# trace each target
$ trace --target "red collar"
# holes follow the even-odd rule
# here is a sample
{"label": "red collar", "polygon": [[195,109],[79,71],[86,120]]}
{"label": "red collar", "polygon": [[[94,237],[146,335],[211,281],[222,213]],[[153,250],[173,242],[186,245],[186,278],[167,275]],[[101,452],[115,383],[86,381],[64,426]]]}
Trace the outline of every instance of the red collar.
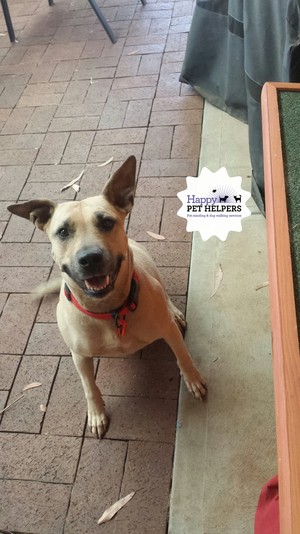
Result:
{"label": "red collar", "polygon": [[133,312],[137,308],[138,302],[138,292],[139,288],[138,283],[138,277],[135,271],[132,277],[130,291],[127,299],[124,305],[117,309],[107,313],[97,313],[91,312],[82,307],[72,293],[66,283],[64,287],[64,292],[67,299],[79,310],[86,315],[95,319],[107,320],[114,319],[116,324],[117,331],[119,335],[124,336],[127,327],[126,316],[129,312]]}

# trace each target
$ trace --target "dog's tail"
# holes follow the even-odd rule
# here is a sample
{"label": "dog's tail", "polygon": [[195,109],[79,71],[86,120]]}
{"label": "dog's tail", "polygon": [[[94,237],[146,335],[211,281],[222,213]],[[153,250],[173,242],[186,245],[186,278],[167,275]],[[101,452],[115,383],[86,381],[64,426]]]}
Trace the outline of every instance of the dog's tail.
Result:
{"label": "dog's tail", "polygon": [[62,280],[61,278],[56,278],[43,283],[42,283],[34,289],[32,293],[33,299],[38,299],[46,295],[51,294],[58,294],[60,290],[61,286]]}

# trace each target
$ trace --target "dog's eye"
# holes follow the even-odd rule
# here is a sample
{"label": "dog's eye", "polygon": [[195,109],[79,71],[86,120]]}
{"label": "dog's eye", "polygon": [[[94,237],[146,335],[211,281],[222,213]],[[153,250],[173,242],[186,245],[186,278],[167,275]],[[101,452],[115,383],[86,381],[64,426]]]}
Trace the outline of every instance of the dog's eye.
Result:
{"label": "dog's eye", "polygon": [[109,217],[103,217],[99,223],[100,230],[107,232],[111,231],[115,225],[115,221],[116,222],[113,218]]}
{"label": "dog's eye", "polygon": [[57,235],[62,239],[64,239],[68,238],[70,234],[67,228],[63,227],[61,228],[57,231]]}

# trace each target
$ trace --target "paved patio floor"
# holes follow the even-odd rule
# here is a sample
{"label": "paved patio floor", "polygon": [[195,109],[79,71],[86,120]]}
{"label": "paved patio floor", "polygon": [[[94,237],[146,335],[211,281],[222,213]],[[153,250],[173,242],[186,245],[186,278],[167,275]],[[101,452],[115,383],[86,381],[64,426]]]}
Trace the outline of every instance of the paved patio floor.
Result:
{"label": "paved patio floor", "polygon": [[[192,237],[185,230],[185,221],[175,215],[180,206],[176,193],[185,188],[185,176],[197,174],[201,133],[202,99],[189,88],[178,82],[193,8],[193,0],[165,1],[148,0],[145,7],[136,0],[103,0],[99,3],[118,37],[118,42],[112,46],[86,0],[59,0],[50,8],[46,0],[13,1],[9,2],[18,43],[10,44],[2,20],[0,40],[0,228],[2,239],[0,250],[0,400],[2,408],[19,396],[24,385],[40,381],[43,386],[31,390],[2,416],[0,428],[1,464],[0,531],[28,534],[91,534],[100,531],[104,534],[164,534],[168,526],[168,512],[177,412],[179,378],[173,355],[160,341],[130,358],[102,359],[97,365],[97,375],[111,418],[110,430],[101,442],[91,437],[86,427],[85,399],[69,353],[60,336],[55,321],[55,300],[32,301],[30,291],[40,282],[55,274],[47,238],[27,221],[10,217],[6,208],[8,204],[40,197],[63,201],[97,194],[110,174],[130,154],[135,154],[139,162],[137,196],[128,229],[129,236],[147,244],[164,278],[175,303],[185,311]],[[96,521],[108,506],[131,491],[138,493],[111,523],[98,527]],[[71,188],[61,193],[62,187],[84,170],[79,194]],[[158,241],[147,235],[147,230],[164,235],[166,241]],[[98,167],[112,156],[113,163]]]}

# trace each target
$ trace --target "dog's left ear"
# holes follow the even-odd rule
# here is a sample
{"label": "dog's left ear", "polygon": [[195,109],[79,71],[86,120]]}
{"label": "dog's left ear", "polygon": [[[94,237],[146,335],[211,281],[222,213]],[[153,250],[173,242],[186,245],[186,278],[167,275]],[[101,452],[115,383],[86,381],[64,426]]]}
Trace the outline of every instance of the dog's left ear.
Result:
{"label": "dog's left ear", "polygon": [[128,213],[131,211],[134,201],[135,184],[136,164],[136,158],[132,154],[124,163],[113,175],[108,181],[103,190],[102,193],[110,203],[124,210]]}
{"label": "dog's left ear", "polygon": [[52,216],[56,206],[56,204],[46,199],[41,199],[39,200],[33,200],[20,204],[16,204],[8,206],[7,208],[11,213],[21,217],[29,220],[39,228],[43,231],[46,224]]}

